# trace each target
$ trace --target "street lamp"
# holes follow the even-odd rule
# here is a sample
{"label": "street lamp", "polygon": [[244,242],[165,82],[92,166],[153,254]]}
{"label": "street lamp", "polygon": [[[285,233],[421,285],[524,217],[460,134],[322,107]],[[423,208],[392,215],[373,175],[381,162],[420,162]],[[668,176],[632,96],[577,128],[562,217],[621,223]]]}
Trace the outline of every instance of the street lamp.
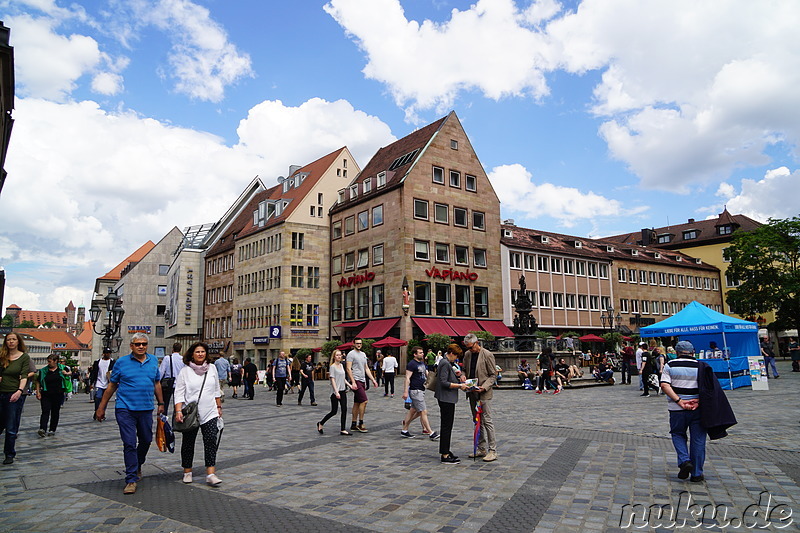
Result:
{"label": "street lamp", "polygon": [[[122,343],[122,337],[119,335],[121,323],[125,312],[122,306],[122,302],[115,292],[111,292],[104,298],[105,304],[105,310],[101,309],[96,303],[90,308],[90,317],[94,332],[103,337],[102,341],[103,349],[110,349],[114,354],[118,351]],[[98,332],[97,325],[101,318],[101,314],[105,312],[106,321]]]}
{"label": "street lamp", "polygon": [[622,318],[620,314],[614,315],[614,308],[609,306],[606,310],[602,312],[600,318],[601,324],[611,332],[619,328]]}

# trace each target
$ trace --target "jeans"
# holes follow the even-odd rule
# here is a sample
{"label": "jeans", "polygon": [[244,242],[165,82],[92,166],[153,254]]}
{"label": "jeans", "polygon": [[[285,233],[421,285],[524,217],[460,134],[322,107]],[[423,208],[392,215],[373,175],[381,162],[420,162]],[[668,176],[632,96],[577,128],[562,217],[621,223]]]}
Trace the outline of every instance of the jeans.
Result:
{"label": "jeans", "polygon": [[95,389],[95,393],[94,400],[95,412],[98,409],[101,402],[102,397],[104,394],[106,389],[96,388]]}
{"label": "jeans", "polygon": [[50,393],[46,391],[41,391],[41,404],[40,429],[44,431],[48,431],[48,420],[49,422],[49,432],[55,432],[57,428],[60,416],[60,410],[64,401],[64,396],[62,392]]}
{"label": "jeans", "polygon": [[621,384],[630,383],[630,366],[628,362],[624,362],[620,365],[621,369]]}
{"label": "jeans", "polygon": [[299,393],[298,400],[298,404],[301,403],[306,389],[310,390],[309,391],[310,399],[311,403],[316,403],[315,396],[314,384],[314,380],[310,378],[301,378],[301,389]]}
{"label": "jeans", "polygon": [[275,377],[275,388],[277,392],[276,405],[282,405],[283,398],[285,391],[286,387],[287,377]]}
{"label": "jeans", "polygon": [[598,376],[601,381],[607,381],[611,378],[612,378],[614,373],[613,370],[607,370],[602,372],[601,371],[598,375]]}
{"label": "jeans", "polygon": [[[482,405],[481,428],[478,448],[483,450],[496,451],[496,444],[494,428],[491,413],[492,415],[491,400],[481,400]],[[474,422],[477,407],[478,399],[470,395],[469,400]]]}
{"label": "jeans", "polygon": [[162,387],[162,396],[164,404],[164,415],[168,417],[168,413],[170,405],[170,400],[172,399],[174,392],[174,388]]}
{"label": "jeans", "polygon": [[765,367],[768,378],[770,374],[769,371],[771,366],[772,372],[772,377],[778,377],[779,375],[776,366],[775,361],[775,357],[765,357]]}
{"label": "jeans", "polygon": [[392,372],[386,372],[383,377],[384,381],[385,394],[390,394],[394,395],[395,391],[395,384],[394,382],[396,373]]}
{"label": "jeans", "polygon": [[[676,451],[679,465],[686,461],[691,461],[693,465],[692,476],[697,477],[703,475],[703,468],[705,457],[705,450],[707,433],[701,423],[700,410],[691,410],[669,411],[670,419],[670,429],[673,445]],[[688,449],[687,446],[687,428],[690,435]]]}
{"label": "jeans", "polygon": [[346,431],[347,407],[347,397],[345,391],[340,391],[340,397],[338,400],[335,394],[331,394],[330,398],[331,400],[331,411],[319,422],[322,426],[331,418],[336,415],[338,410],[341,409],[341,431]]}
{"label": "jeans", "polygon": [[126,483],[138,482],[137,471],[145,462],[148,451],[152,441],[153,410],[137,411],[116,407],[115,416],[118,424],[123,447],[126,479]]}
{"label": "jeans", "polygon": [[442,456],[451,453],[450,449],[452,429],[453,427],[456,404],[443,402],[439,399],[438,403],[440,410],[440,429],[439,452]]}
{"label": "jeans", "polygon": [[15,444],[20,424],[22,411],[24,406],[26,395],[22,394],[16,402],[11,402],[10,399],[14,393],[0,393],[0,431],[5,430],[4,455],[12,458],[16,456]]}

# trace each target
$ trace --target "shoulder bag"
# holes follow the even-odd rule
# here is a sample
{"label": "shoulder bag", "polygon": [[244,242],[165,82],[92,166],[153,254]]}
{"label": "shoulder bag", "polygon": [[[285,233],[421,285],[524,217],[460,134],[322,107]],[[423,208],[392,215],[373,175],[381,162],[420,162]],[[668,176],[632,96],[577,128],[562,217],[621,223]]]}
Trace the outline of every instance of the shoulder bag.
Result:
{"label": "shoulder bag", "polygon": [[200,427],[198,408],[198,404],[201,397],[208,373],[208,370],[204,375],[199,395],[197,400],[192,402],[188,402],[184,404],[181,410],[183,417],[183,422],[178,422],[177,420],[173,420],[173,430],[179,432],[186,432]]}
{"label": "shoulder bag", "polygon": [[162,388],[174,389],[175,379],[173,366],[172,361],[172,354],[168,355],[170,367],[170,377],[166,378],[162,378],[160,381]]}

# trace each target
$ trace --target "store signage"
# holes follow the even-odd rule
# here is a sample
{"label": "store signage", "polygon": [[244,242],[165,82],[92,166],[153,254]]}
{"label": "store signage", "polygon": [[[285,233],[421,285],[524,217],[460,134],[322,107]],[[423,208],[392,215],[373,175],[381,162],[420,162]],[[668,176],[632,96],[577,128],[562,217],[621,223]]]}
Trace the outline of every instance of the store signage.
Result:
{"label": "store signage", "polygon": [[458,280],[463,280],[476,281],[478,278],[478,273],[468,271],[462,273],[451,268],[442,270],[439,270],[436,266],[431,269],[426,269],[425,271],[428,277],[434,278]]}
{"label": "store signage", "polygon": [[150,334],[151,332],[151,326],[128,326],[128,332],[129,334],[140,333]]}
{"label": "store signage", "polygon": [[337,282],[339,287],[349,287],[354,285],[358,285],[365,282],[370,282],[374,280],[375,276],[375,272],[367,272],[366,274],[362,274],[354,275],[347,277],[348,278],[343,277]]}
{"label": "store signage", "polygon": [[280,339],[281,337],[281,326],[271,326],[269,329],[269,337],[275,339]]}
{"label": "store signage", "polygon": [[269,344],[270,341],[269,337],[253,337],[252,340],[253,344]]}

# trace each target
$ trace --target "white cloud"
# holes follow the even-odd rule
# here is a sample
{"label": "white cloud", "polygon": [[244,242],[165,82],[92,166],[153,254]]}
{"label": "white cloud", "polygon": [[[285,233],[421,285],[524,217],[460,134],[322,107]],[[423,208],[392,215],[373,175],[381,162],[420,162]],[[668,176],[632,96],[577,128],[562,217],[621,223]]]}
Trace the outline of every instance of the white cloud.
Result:
{"label": "white cloud", "polygon": [[585,193],[575,188],[565,187],[549,183],[535,184],[532,179],[532,174],[520,164],[512,164],[495,167],[488,175],[491,182],[501,202],[502,217],[512,217],[518,215],[527,220],[532,220],[545,216],[554,218],[564,227],[574,227],[578,222],[593,221],[598,217],[607,216],[631,215],[639,213],[647,208],[641,207],[623,207],[619,201],[607,198],[590,191]]}
{"label": "white cloud", "polygon": [[[354,109],[348,102],[313,99],[297,107],[285,107],[280,101],[258,103],[239,124],[240,142],[229,147],[220,138],[207,133],[173,126],[129,111],[107,112],[91,101],[60,104],[37,99],[21,98],[16,102],[14,131],[6,165],[9,175],[2,192],[4,209],[0,210],[0,261],[9,272],[25,264],[42,275],[19,276],[17,286],[38,294],[40,303],[49,303],[59,287],[70,290],[80,286],[90,291],[95,279],[149,239],[157,241],[172,228],[215,221],[256,174],[270,185],[293,164],[305,164],[347,144],[361,165],[380,147],[395,140],[388,127],[377,118]],[[56,310],[67,304],[52,302]]]}
{"label": "white cloud", "polygon": [[[11,285],[7,285],[5,289],[4,300],[3,304],[6,308],[14,303],[23,309],[32,310],[42,310],[40,303],[40,295],[34,292],[18,287]],[[5,308],[2,312],[5,316]]]}
{"label": "white cloud", "polygon": [[[768,218],[786,218],[800,216],[800,170],[791,171],[785,167],[780,167],[766,172],[761,180],[742,179],[738,194],[735,187],[727,183],[722,183],[717,192],[717,196],[722,199],[730,213],[743,214],[761,222],[766,222]],[[717,212],[721,211],[722,205],[716,206]]]}

